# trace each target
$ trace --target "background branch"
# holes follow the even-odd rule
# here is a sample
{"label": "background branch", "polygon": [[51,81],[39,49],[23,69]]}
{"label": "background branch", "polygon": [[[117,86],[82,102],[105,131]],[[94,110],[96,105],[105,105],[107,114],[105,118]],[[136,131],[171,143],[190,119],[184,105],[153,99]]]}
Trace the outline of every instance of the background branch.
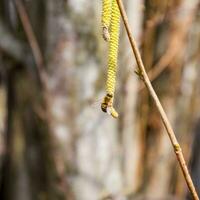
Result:
{"label": "background branch", "polygon": [[44,61],[41,49],[40,48],[35,35],[33,29],[31,25],[30,20],[27,13],[24,5],[22,1],[20,0],[14,0],[15,5],[19,15],[21,21],[25,32],[31,48],[35,61],[39,76],[43,86],[46,87],[46,80],[47,76],[45,71],[44,68]]}
{"label": "background branch", "polygon": [[199,200],[197,193],[190,175],[182,152],[181,148],[177,140],[174,132],[166,114],[161,104],[159,99],[152,86],[148,76],[147,74],[142,60],[137,46],[135,40],[132,35],[130,26],[128,22],[128,18],[125,10],[121,0],[117,0],[117,1],[126,31],[133,51],[134,56],[135,56],[138,67],[141,80],[144,82],[149,92],[153,99],[160,114],[162,120],[167,132],[173,147],[184,176],[189,189],[194,199],[195,200]]}

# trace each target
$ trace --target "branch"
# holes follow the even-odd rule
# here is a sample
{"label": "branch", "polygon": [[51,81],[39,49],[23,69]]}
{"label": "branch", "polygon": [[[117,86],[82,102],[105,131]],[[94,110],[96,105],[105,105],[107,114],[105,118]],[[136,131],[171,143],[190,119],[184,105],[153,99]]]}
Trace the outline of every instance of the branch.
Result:
{"label": "branch", "polygon": [[31,48],[36,65],[38,71],[39,77],[43,87],[46,87],[47,77],[46,71],[44,69],[44,59],[42,53],[35,35],[28,15],[26,11],[25,7],[22,1],[20,0],[13,0],[16,6],[16,9],[18,13],[24,29],[26,35]]}
{"label": "branch", "polygon": [[171,143],[173,147],[178,161],[184,176],[185,180],[194,200],[199,200],[197,193],[190,175],[180,146],[178,142],[174,132],[166,114],[161,104],[159,99],[152,86],[148,76],[147,74],[137,46],[135,40],[132,35],[130,26],[128,22],[128,18],[121,0],[117,0],[117,1],[119,8],[123,21],[133,52],[134,55],[142,78],[141,80],[143,81],[147,88],[154,101],[159,112],[163,123],[165,127],[169,137]]}
{"label": "branch", "polygon": [[[183,46],[185,43],[185,39],[189,30],[196,15],[198,11],[198,9],[192,9],[190,13],[182,23],[177,28],[177,23],[173,25],[176,26],[176,28],[171,35],[168,46],[167,50],[157,63],[153,66],[151,70],[147,73],[149,78],[151,82],[155,80],[166,68],[170,66],[174,59],[179,53],[183,48]],[[142,84],[139,89],[140,92],[142,90],[146,87]],[[175,22],[175,19],[171,19],[174,20]]]}

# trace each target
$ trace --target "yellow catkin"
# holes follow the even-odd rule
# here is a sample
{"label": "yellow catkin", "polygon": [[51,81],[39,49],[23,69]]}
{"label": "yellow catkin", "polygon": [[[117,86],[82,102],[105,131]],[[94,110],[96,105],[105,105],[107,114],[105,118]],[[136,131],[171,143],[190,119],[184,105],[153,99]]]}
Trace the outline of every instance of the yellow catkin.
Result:
{"label": "yellow catkin", "polygon": [[110,37],[109,30],[111,18],[111,14],[112,0],[102,0],[102,31],[104,32],[102,32],[104,40],[109,41]]}
{"label": "yellow catkin", "polygon": [[[110,30],[109,50],[108,61],[108,72],[107,77],[106,90],[107,94],[102,103],[102,109],[105,113],[105,110],[108,112],[114,117],[117,118],[118,116],[118,114],[113,107],[113,101],[115,89],[116,81],[117,62],[118,58],[119,35],[120,19],[120,14],[118,6],[116,0],[112,0],[112,6]],[[106,104],[107,106],[106,110],[105,108]]]}
{"label": "yellow catkin", "polygon": [[114,96],[115,87],[116,81],[116,75],[118,56],[119,37],[119,32],[120,16],[119,9],[116,0],[113,0],[112,3],[112,15],[111,20],[110,37],[109,46],[108,65],[108,70],[106,92]]}

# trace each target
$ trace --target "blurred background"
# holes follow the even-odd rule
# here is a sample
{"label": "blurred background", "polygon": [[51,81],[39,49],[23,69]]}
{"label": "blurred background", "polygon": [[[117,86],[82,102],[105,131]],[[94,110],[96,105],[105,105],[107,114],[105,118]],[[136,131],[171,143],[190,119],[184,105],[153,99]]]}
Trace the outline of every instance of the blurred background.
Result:
{"label": "blurred background", "polygon": [[[100,106],[101,101],[105,94],[105,88],[107,64],[107,45],[102,38],[101,21],[101,0],[0,0],[0,200],[7,200],[156,200],[178,200],[191,199],[174,153],[155,106],[143,84],[134,73],[136,66],[123,24],[121,24],[120,44],[118,65],[117,85],[115,98],[116,108],[119,113],[119,118],[115,120],[101,111]],[[200,194],[200,69],[200,0],[123,0],[132,30],[138,44],[144,63],[154,87],[168,115],[180,143],[198,192]]]}

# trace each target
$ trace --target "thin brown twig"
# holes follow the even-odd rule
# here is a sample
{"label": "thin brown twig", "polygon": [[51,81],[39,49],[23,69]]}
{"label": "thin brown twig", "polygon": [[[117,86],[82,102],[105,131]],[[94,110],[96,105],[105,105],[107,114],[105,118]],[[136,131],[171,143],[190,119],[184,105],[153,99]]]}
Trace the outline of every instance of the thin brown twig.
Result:
{"label": "thin brown twig", "polygon": [[[170,47],[169,49],[160,59],[156,65],[148,72],[148,76],[151,82],[152,82],[159,77],[160,74],[167,68],[168,68],[173,61],[173,60],[177,54],[179,49],[179,48],[176,47],[172,49]],[[140,91],[142,91],[145,87],[144,83],[143,85],[142,83],[138,89]]]}
{"label": "thin brown twig", "polygon": [[44,87],[45,87],[46,83],[46,74],[44,68],[44,61],[42,53],[37,40],[30,22],[30,20],[27,13],[24,5],[22,1],[20,0],[14,0],[15,5],[21,21],[25,32],[31,48],[35,61],[39,76],[40,79]]}
{"label": "thin brown twig", "polygon": [[129,24],[127,15],[123,4],[121,0],[117,0],[117,2],[122,18],[131,46],[135,58],[139,69],[139,74],[141,78],[153,99],[160,114],[163,123],[165,127],[172,145],[176,155],[179,164],[183,173],[185,180],[194,200],[199,200],[196,190],[190,175],[180,146],[178,142],[174,132],[166,114],[161,104],[159,99],[152,86],[148,76],[145,69],[143,62],[134,38],[132,35],[130,26]]}

